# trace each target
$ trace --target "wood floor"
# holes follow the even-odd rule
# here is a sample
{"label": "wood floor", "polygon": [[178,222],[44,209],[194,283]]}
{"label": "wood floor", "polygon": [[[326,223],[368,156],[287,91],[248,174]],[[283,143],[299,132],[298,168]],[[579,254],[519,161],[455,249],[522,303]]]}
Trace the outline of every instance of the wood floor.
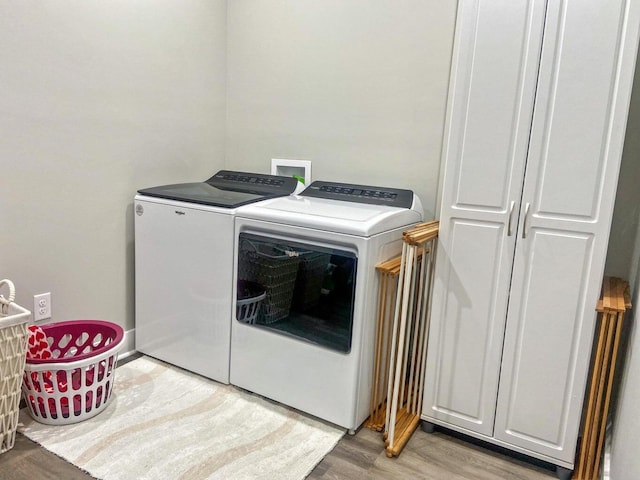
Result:
{"label": "wood floor", "polygon": [[[490,450],[438,431],[432,434],[416,431],[408,444],[398,458],[389,459],[385,455],[379,433],[363,428],[354,436],[345,436],[334,449],[314,470],[307,478],[311,480],[362,480],[366,479],[421,480],[550,480],[556,478],[553,471]],[[18,432],[14,448],[0,455],[0,479],[5,480],[86,480],[92,477],[39,446]]]}
{"label": "wood floor", "polygon": [[553,470],[519,460],[460,439],[440,431],[429,434],[417,429],[398,458],[387,458],[384,452],[380,433],[363,428],[354,436],[345,436],[334,449],[314,470],[308,477],[308,480],[326,480],[381,479],[442,480],[548,480],[557,478]]}
{"label": "wood floor", "polygon": [[[415,432],[399,457],[389,459],[385,454],[381,434],[363,427],[353,436],[345,435],[336,446],[316,467],[306,479],[311,480],[506,480],[552,480],[557,478],[551,467],[521,460],[474,443],[472,439],[463,440],[455,434],[441,431],[426,433],[419,429]],[[18,432],[14,448],[0,455],[0,480],[86,480],[94,478],[41,447]],[[120,366],[141,356],[136,354],[118,361]]]}

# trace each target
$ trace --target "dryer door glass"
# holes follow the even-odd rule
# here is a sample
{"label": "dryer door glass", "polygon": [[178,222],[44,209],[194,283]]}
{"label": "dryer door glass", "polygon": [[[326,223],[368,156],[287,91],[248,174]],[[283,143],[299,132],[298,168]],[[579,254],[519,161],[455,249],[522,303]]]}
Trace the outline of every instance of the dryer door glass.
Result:
{"label": "dryer door glass", "polygon": [[237,321],[292,337],[341,352],[349,352],[351,348],[357,257],[352,252],[311,244],[288,241],[247,233],[239,233],[236,315]]}

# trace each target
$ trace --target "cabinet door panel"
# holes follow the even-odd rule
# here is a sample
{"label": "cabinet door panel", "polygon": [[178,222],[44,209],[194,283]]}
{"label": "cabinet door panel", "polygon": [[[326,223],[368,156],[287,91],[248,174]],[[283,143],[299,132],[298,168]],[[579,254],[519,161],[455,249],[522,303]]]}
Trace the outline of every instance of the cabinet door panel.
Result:
{"label": "cabinet door panel", "polygon": [[492,435],[507,303],[524,166],[530,129],[544,13],[544,1],[514,2],[495,2],[464,0],[459,3],[444,151],[445,172],[443,181],[439,241],[436,265],[423,411],[424,418],[436,419],[486,435]]}
{"label": "cabinet door panel", "polygon": [[520,218],[507,323],[495,429],[496,439],[573,464],[585,392],[596,317],[595,310],[602,280],[634,64],[638,27],[638,11],[631,26],[625,24],[626,1],[620,0],[607,2],[586,0],[579,2],[549,2],[534,117],[522,199],[528,214]]}
{"label": "cabinet door panel", "polygon": [[498,290],[503,272],[510,269],[510,265],[501,265],[502,253],[505,249],[504,225],[497,223],[451,219],[448,229],[451,240],[446,254],[439,252],[438,262],[450,266],[445,275],[437,277],[438,290],[448,292],[440,311],[445,321],[432,325],[430,336],[430,352],[433,356],[428,361],[428,372],[429,410],[426,414],[486,435],[491,435],[493,428],[493,415],[500,365],[504,323],[504,315],[496,315],[496,309],[503,310],[504,294]]}
{"label": "cabinet door panel", "polygon": [[[583,297],[592,269],[593,235],[536,228],[531,230],[527,240],[517,245],[518,259],[515,267],[500,385],[499,398],[496,417],[496,438],[528,448],[535,444],[535,451],[557,458],[564,451],[569,435],[573,435],[577,424],[574,412],[569,407],[584,392],[574,385],[573,373],[589,359],[582,349],[580,339],[592,333],[581,331],[592,324],[584,319],[595,316],[593,310],[586,305]],[[570,455],[565,455],[563,460],[571,461]],[[519,287],[522,295],[514,294]]]}
{"label": "cabinet door panel", "polygon": [[618,50],[625,1],[604,2],[603,1],[554,2],[549,7],[549,20],[546,25],[544,46],[541,60],[539,90],[533,127],[529,160],[533,165],[527,172],[528,197],[533,195],[537,216],[589,222],[597,221],[602,216],[608,217],[609,202],[602,203],[603,198],[613,200],[614,195],[603,195],[612,193],[607,176],[617,176],[615,165],[619,160],[618,156],[610,156],[613,103],[618,80],[616,72],[620,65]]}
{"label": "cabinet door panel", "polygon": [[544,11],[544,1],[516,2],[499,2],[469,0],[459,2],[458,23],[450,92],[445,151],[447,185],[443,206],[473,211],[480,210],[505,215],[511,200],[519,200],[523,167],[530,127],[532,106]]}

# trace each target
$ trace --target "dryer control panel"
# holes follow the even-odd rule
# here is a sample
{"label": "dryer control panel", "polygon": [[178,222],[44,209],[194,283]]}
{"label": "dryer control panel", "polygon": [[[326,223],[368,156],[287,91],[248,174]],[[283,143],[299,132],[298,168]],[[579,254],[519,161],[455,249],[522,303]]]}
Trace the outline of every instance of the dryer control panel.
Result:
{"label": "dryer control panel", "polygon": [[413,192],[410,190],[393,188],[340,183],[320,181],[316,181],[299,194],[302,196],[331,199],[350,202],[371,204],[378,205],[386,205],[401,208],[410,208],[413,204]]}

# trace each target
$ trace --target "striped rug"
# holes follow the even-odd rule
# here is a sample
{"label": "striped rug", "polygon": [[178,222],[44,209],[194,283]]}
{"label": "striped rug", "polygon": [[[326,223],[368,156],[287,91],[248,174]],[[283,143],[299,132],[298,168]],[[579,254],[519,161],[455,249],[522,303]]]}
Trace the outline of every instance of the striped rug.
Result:
{"label": "striped rug", "polygon": [[162,479],[196,480],[201,479],[303,479],[335,445],[345,432],[341,429],[228,385],[222,385],[147,357],[142,357],[120,366],[116,372],[115,391],[107,408],[94,418],[68,426],[47,426],[33,421],[25,408],[21,411],[19,431],[34,441],[97,478],[105,480]]}

